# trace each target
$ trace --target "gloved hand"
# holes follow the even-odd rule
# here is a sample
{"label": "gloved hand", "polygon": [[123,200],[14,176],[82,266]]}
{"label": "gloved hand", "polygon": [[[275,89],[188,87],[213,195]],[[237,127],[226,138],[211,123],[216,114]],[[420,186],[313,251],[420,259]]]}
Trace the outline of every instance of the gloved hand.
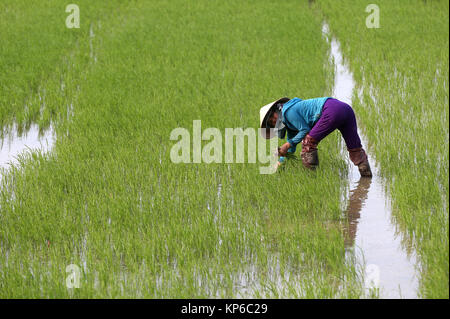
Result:
{"label": "gloved hand", "polygon": [[282,145],[282,146],[278,148],[278,155],[281,156],[286,156],[288,150],[291,146],[289,142],[286,142],[286,143]]}

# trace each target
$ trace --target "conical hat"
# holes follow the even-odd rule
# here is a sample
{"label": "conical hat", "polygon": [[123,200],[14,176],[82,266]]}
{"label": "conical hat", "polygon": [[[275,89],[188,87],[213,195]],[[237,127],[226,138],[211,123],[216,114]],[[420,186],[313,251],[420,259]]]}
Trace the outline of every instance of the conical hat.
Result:
{"label": "conical hat", "polygon": [[265,128],[266,118],[266,117],[269,113],[272,107],[276,105],[278,103],[284,103],[290,100],[290,99],[286,97],[282,97],[284,98],[279,99],[268,104],[264,106],[260,109],[260,128]]}
{"label": "conical hat", "polygon": [[260,122],[261,134],[264,138],[268,139],[272,137],[270,133],[266,130],[262,129],[267,127],[265,125],[266,123],[267,117],[271,110],[273,106],[274,106],[278,103],[284,103],[290,100],[289,98],[285,97],[281,98],[268,104],[264,106],[260,109]]}

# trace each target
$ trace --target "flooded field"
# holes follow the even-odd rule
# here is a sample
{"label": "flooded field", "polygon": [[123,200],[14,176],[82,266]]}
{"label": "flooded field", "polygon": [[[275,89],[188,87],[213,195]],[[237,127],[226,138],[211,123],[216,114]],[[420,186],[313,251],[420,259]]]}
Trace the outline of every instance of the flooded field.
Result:
{"label": "flooded field", "polygon": [[[448,298],[448,248],[448,123],[449,119],[448,94],[448,2],[440,1],[431,3],[416,1],[405,7],[400,2],[382,1],[377,3],[378,8],[390,8],[384,14],[384,22],[377,28],[368,28],[352,1],[345,0],[339,3],[325,0],[318,3],[332,32],[342,44],[341,50],[354,76],[355,88],[352,101],[372,157],[378,165],[378,176],[382,177],[382,188],[388,193],[391,216],[395,230],[408,252],[416,259],[415,265],[418,279],[417,295],[426,298]],[[336,13],[340,10],[346,10],[350,19]],[[404,23],[398,24],[394,20],[402,18]],[[385,52],[385,47],[390,47],[389,54]],[[410,29],[413,25],[421,28]]]}
{"label": "flooded field", "polygon": [[[349,2],[320,1],[246,2],[232,0],[220,5],[213,1],[127,2],[116,0],[106,2],[78,1],[83,13],[81,29],[65,28],[66,13],[51,2],[6,1],[0,7],[0,38],[4,39],[0,53],[0,121],[4,130],[0,155],[0,298],[439,298],[448,297],[448,139],[448,95],[448,16],[445,2],[401,4],[382,0],[382,29],[368,29],[365,25],[365,11]],[[227,128],[258,128],[259,107],[282,96],[306,98],[332,96],[353,106],[359,129],[374,174],[373,178],[361,178],[357,168],[351,164],[339,131],[331,134],[319,144],[320,168],[311,172],[301,165],[300,148],[276,174],[260,174],[258,163],[236,162],[174,163],[171,159],[171,133],[176,127],[192,133],[194,120],[222,132]],[[408,20],[433,30],[433,37],[424,36],[421,29],[411,31]],[[400,51],[390,38],[410,49]],[[423,52],[413,32],[429,50]],[[390,51],[384,51],[383,41],[390,43]],[[29,130],[17,130],[30,122]],[[204,135],[200,147],[209,142]],[[272,15],[283,11],[282,17]]]}
{"label": "flooded field", "polygon": [[10,164],[17,164],[17,157],[21,155],[23,152],[32,151],[40,151],[44,153],[50,151],[55,141],[55,135],[54,130],[50,129],[42,133],[39,132],[39,128],[35,123],[26,131],[19,135],[16,126],[12,130],[5,134],[3,138],[0,142],[0,168],[5,168],[6,170]]}
{"label": "flooded field", "polygon": [[[348,206],[346,213],[348,217],[348,227],[346,231],[346,248],[357,256],[358,263],[365,266],[364,270],[371,267],[376,270],[378,279],[379,298],[417,298],[418,287],[417,262],[414,247],[402,247],[402,233],[398,229],[392,217],[391,200],[386,192],[385,182],[380,175],[377,163],[371,151],[366,137],[360,128],[359,134],[369,157],[369,162],[372,168],[373,178],[360,177],[358,169],[348,159],[349,171],[349,183]],[[322,30],[326,39],[330,42],[331,50],[330,57],[336,65],[333,97],[352,105],[352,100],[354,96],[355,84],[352,73],[344,61],[338,40],[330,35],[329,26],[324,23]],[[363,122],[359,119],[359,127],[364,126]],[[342,143],[344,151],[346,144]],[[345,150],[342,155],[347,156]]]}

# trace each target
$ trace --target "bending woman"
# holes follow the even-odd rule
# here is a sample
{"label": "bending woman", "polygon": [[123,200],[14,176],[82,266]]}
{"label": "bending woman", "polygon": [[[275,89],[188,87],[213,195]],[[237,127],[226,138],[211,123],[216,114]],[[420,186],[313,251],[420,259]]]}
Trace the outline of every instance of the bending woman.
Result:
{"label": "bending woman", "polygon": [[366,153],[362,147],[361,141],[357,131],[357,126],[354,112],[350,105],[336,99],[329,97],[316,98],[305,100],[296,97],[292,99],[286,98],[282,98],[262,107],[260,111],[260,127],[266,129],[265,138],[271,138],[270,129],[274,128],[279,138],[284,139],[287,131],[287,142],[280,147],[278,152],[280,157],[278,165],[285,161],[285,156],[289,153],[294,153],[298,144],[302,141],[302,147],[301,156],[303,165],[308,168],[314,169],[319,165],[318,152],[318,146],[319,142],[336,129],[340,131],[345,141],[349,153],[350,159],[358,168],[361,176],[371,177],[372,174]]}

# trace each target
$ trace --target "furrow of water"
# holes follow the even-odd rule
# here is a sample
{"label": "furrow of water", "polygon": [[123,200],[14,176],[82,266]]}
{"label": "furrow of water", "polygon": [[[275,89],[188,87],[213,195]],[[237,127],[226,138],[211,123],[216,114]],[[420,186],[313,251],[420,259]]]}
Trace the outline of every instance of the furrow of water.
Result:
{"label": "furrow of water", "polygon": [[[401,235],[392,220],[391,202],[379,173],[379,165],[368,147],[368,141],[360,128],[358,131],[365,149],[368,155],[374,178],[369,179],[360,177],[357,167],[352,164],[348,158],[344,143],[342,143],[343,155],[348,161],[350,189],[348,196],[349,199],[346,214],[348,221],[348,226],[346,230],[346,239],[347,251],[349,255],[355,254],[357,263],[365,266],[364,271],[366,278],[366,289],[377,288],[379,298],[417,298],[418,289],[417,262],[416,255],[412,247],[403,247]],[[322,31],[325,38],[330,44],[330,56],[335,66],[335,75],[333,97],[351,105],[354,96],[355,84],[352,73],[343,58],[339,41],[330,34],[329,26],[324,22]],[[357,122],[363,127],[364,123]],[[374,279],[369,282],[370,278]]]}

